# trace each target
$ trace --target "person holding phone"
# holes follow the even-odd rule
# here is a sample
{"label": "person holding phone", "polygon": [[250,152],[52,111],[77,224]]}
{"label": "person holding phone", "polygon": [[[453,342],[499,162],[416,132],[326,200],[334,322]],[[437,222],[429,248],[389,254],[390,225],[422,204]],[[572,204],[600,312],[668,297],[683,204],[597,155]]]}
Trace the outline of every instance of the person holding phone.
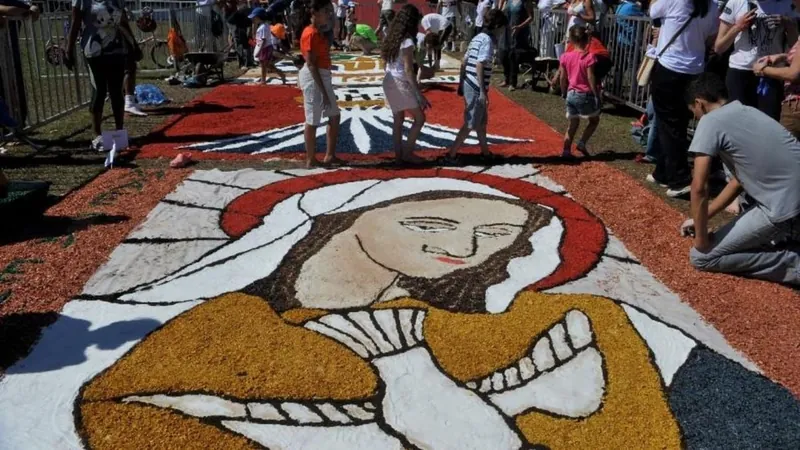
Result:
{"label": "person holding phone", "polygon": [[761,58],[768,55],[785,53],[797,39],[797,26],[792,8],[793,2],[789,0],[730,0],[725,5],[720,16],[719,30],[714,47],[715,54],[723,54],[733,45],[733,50],[729,59],[729,67],[726,78],[726,84],[731,101],[738,100],[745,105],[755,107],[776,120],[780,120],[781,108],[783,97],[783,83],[779,80],[758,77],[753,71],[754,64]]}

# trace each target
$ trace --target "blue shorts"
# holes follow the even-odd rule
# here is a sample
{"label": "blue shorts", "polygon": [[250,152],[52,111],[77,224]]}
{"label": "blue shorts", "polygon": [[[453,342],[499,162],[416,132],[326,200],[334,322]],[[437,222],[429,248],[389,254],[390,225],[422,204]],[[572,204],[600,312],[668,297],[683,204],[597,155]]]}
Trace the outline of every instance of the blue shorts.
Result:
{"label": "blue shorts", "polygon": [[488,121],[488,116],[487,103],[479,101],[480,92],[467,83],[465,81],[463,90],[465,102],[464,120],[468,127],[474,130],[482,127],[485,128]]}
{"label": "blue shorts", "polygon": [[593,93],[582,93],[572,90],[567,93],[566,102],[566,117],[569,119],[598,117],[601,111],[600,102],[596,100]]}

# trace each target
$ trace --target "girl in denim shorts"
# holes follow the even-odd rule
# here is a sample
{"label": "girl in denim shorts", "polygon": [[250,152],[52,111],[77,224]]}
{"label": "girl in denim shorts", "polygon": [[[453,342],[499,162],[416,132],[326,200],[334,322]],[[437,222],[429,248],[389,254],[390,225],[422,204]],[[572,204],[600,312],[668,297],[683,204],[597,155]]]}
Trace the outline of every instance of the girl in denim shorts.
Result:
{"label": "girl in denim shorts", "polygon": [[569,39],[575,50],[563,54],[560,59],[560,76],[561,90],[566,99],[566,117],[570,121],[568,130],[564,138],[563,157],[572,157],[571,149],[574,138],[580,123],[581,118],[588,119],[588,124],[576,146],[578,151],[588,157],[586,144],[595,131],[599,123],[601,110],[600,91],[595,74],[596,57],[588,51],[590,35],[585,27],[577,25],[571,28],[569,32]]}

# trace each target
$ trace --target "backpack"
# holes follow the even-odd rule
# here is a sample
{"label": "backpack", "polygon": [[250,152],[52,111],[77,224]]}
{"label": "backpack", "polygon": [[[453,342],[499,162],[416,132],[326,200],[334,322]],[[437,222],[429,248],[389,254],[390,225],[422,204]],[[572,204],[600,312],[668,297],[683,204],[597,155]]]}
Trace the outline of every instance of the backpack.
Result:
{"label": "backpack", "polygon": [[167,46],[172,57],[177,61],[182,61],[184,56],[188,49],[185,41],[181,34],[174,28],[170,28],[167,39]]}

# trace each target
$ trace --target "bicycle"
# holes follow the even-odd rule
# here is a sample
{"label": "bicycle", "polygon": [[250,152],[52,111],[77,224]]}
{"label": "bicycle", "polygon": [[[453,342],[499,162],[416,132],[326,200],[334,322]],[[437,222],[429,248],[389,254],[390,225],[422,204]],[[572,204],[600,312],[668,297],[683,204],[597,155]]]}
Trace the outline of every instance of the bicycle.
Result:
{"label": "bicycle", "polygon": [[[143,33],[149,33],[150,37],[144,37],[137,40],[137,44],[141,47],[143,54],[147,50],[150,60],[157,69],[167,69],[174,66],[174,60],[169,51],[167,41],[156,37],[155,32],[157,24],[152,15],[153,11],[149,6],[142,9],[141,15],[136,21],[136,26]],[[67,57],[65,48],[66,42],[66,37],[51,38],[45,44],[45,57],[48,63],[54,66],[59,66],[63,64]],[[64,37],[69,34],[70,21],[68,20],[64,22]],[[76,45],[79,49],[81,39],[79,35]],[[129,21],[133,18],[129,15]]]}
{"label": "bicycle", "polygon": [[150,37],[144,37],[137,40],[137,44],[141,47],[143,54],[146,50],[154,66],[159,69],[166,69],[174,66],[174,59],[170,54],[166,40],[157,38],[155,34],[157,27],[157,23],[153,17],[153,10],[149,7],[143,7],[140,17],[136,21],[137,28],[143,33],[149,33]]}

